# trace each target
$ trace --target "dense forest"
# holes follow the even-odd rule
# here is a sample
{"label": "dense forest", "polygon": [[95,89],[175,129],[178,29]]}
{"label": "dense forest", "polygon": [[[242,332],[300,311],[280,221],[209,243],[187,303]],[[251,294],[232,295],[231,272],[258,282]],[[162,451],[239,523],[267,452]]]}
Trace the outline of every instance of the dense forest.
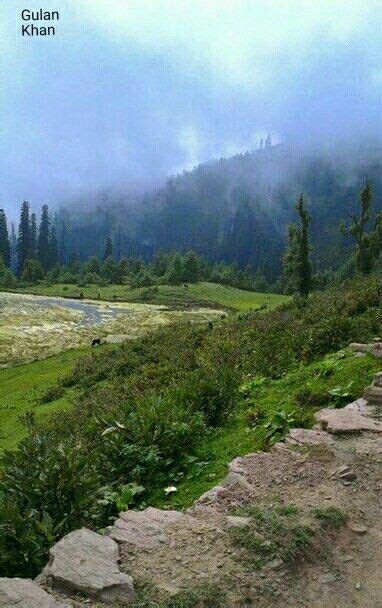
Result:
{"label": "dense forest", "polygon": [[362,222],[362,231],[372,230],[378,213],[382,208],[382,154],[380,150],[368,148],[334,153],[308,151],[285,145],[273,146],[269,137],[260,149],[198,166],[193,170],[169,179],[161,189],[140,197],[108,193],[94,195],[91,201],[77,200],[56,207],[53,213],[45,203],[38,219],[27,201],[22,204],[18,232],[13,225],[8,230],[5,212],[0,210],[0,249],[5,267],[9,268],[2,280],[5,286],[12,287],[12,273],[29,283],[47,277],[50,282],[121,282],[126,275],[138,286],[150,286],[158,277],[169,283],[198,280],[212,280],[250,289],[272,289],[276,291],[294,291],[281,276],[289,262],[283,252],[293,239],[296,199],[303,192],[309,218],[309,255],[313,273],[319,286],[328,282],[328,277],[335,272],[343,278],[351,276],[355,268],[354,245],[355,234],[345,228],[359,213],[359,192],[366,182],[371,184],[371,206]]}

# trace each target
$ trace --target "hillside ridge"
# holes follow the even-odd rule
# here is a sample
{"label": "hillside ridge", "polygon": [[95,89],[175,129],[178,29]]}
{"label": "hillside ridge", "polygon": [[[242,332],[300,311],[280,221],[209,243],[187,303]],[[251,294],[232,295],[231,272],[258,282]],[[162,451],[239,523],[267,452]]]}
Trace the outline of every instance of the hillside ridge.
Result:
{"label": "hillside ridge", "polygon": [[[51,548],[49,563],[34,583],[26,579],[0,579],[0,606],[70,607],[114,605],[147,606],[278,606],[281,596],[284,606],[319,607],[377,606],[381,590],[378,569],[381,559],[378,508],[382,445],[381,437],[382,371],[361,398],[340,409],[322,409],[316,415],[317,425],[312,429],[292,429],[284,442],[277,443],[270,451],[252,453],[234,459],[228,466],[228,475],[222,482],[201,496],[185,513],[148,508],[143,511],[125,511],[106,532],[106,537],[84,529],[71,532]],[[173,603],[175,598],[187,597],[194,592],[194,603]],[[371,348],[378,357],[381,350],[375,344]],[[362,356],[362,345],[351,345]],[[222,593],[221,603],[209,603],[208,597],[218,601]]]}

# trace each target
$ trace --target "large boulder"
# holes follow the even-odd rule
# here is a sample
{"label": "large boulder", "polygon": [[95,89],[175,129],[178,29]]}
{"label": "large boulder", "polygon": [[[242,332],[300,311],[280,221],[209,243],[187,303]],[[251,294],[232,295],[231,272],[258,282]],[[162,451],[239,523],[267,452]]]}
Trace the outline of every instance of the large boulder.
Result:
{"label": "large boulder", "polygon": [[367,417],[361,413],[365,406],[356,402],[342,409],[323,409],[316,413],[316,420],[321,423],[324,429],[333,434],[340,433],[354,433],[364,431],[368,431],[378,433],[382,433],[382,423],[375,419]]}
{"label": "large boulder", "polygon": [[0,608],[7,608],[15,607],[20,608],[65,608],[71,605],[58,602],[50,595],[30,579],[12,578],[0,578]]}
{"label": "large boulder", "polygon": [[186,520],[190,517],[181,512],[170,510],[161,510],[150,507],[142,511],[128,511],[120,513],[119,519],[108,529],[107,534],[112,538],[120,542],[128,543],[140,549],[150,549],[158,546],[166,541],[166,528],[176,523],[181,520]]}
{"label": "large boulder", "polygon": [[58,590],[80,592],[85,594],[91,598],[107,603],[114,604],[118,602],[127,603],[132,599],[134,594],[133,579],[129,576],[119,571],[118,562],[119,556],[117,544],[111,538],[100,535],[90,530],[83,528],[69,533],[50,549],[50,561],[43,571],[40,579]]}

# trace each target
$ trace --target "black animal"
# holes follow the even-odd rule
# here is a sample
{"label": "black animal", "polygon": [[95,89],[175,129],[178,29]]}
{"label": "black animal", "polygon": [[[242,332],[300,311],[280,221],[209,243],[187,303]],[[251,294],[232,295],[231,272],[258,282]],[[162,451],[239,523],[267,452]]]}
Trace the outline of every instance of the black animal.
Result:
{"label": "black animal", "polygon": [[98,339],[93,339],[91,344],[91,348],[92,347],[100,346],[101,344],[101,339],[97,338]]}
{"label": "black animal", "polygon": [[211,329],[213,329],[213,324],[210,320],[208,323],[209,329],[213,330]]}

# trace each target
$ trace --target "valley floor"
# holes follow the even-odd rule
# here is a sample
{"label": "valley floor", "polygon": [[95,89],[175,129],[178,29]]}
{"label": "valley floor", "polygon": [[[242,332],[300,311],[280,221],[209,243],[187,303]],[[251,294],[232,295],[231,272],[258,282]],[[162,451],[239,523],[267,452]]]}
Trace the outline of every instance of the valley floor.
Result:
{"label": "valley floor", "polygon": [[172,285],[160,285],[156,287],[142,288],[132,288],[126,285],[111,285],[105,286],[89,285],[82,287],[73,284],[33,285],[15,290],[21,293],[27,293],[44,296],[54,296],[79,299],[82,292],[84,298],[95,300],[99,297],[100,301],[138,302],[164,305],[172,308],[196,306],[205,306],[210,307],[217,306],[242,312],[259,308],[270,309],[289,300],[289,296],[248,291],[220,284],[204,282],[176,286]]}

